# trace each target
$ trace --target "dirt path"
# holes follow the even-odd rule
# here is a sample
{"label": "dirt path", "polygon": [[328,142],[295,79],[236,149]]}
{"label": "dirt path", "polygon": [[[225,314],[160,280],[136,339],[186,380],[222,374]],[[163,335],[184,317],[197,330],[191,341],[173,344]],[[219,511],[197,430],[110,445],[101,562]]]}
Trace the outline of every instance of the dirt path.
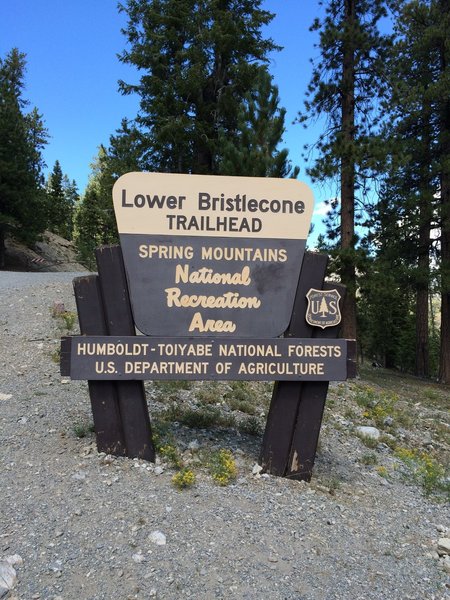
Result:
{"label": "dirt path", "polygon": [[360,441],[334,419],[325,422],[314,479],[310,485],[252,473],[260,440],[232,429],[197,431],[174,426],[180,446],[186,451],[192,439],[208,451],[219,446],[230,448],[238,462],[238,478],[228,487],[217,486],[206,472],[200,470],[195,487],[179,493],[170,482],[174,471],[162,463],[159,469],[142,461],[114,458],[96,453],[93,434],[79,440],[74,433],[74,425],[91,421],[86,382],[63,382],[52,356],[62,332],[50,313],[54,301],[63,301],[69,310],[75,310],[71,284],[73,273],[0,273],[0,473],[1,489],[0,532],[0,561],[17,554],[22,559],[16,563],[17,583],[4,596],[19,600],[122,600],[127,598],[261,600],[440,600],[446,597],[446,572],[436,553],[438,538],[443,537],[450,520],[448,506],[428,500],[417,486],[406,483],[399,477],[386,478],[357,460],[365,450]]}

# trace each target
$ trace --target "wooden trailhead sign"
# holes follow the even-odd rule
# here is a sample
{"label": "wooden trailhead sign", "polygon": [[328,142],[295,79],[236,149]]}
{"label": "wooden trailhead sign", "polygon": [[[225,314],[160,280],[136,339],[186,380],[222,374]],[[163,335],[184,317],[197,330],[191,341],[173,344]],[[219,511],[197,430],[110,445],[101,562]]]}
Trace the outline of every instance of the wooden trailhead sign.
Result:
{"label": "wooden trailhead sign", "polygon": [[129,173],[119,178],[113,189],[114,204],[136,326],[144,334],[171,336],[225,335],[237,337],[281,336],[289,324],[313,209],[313,195],[306,185],[292,179],[230,177],[150,173]]}
{"label": "wooden trailhead sign", "polygon": [[128,173],[118,179],[112,192],[121,245],[96,250],[98,274],[73,280],[81,335],[63,338],[61,348],[61,373],[74,379],[88,379],[98,451],[155,461],[155,455],[143,380],[248,380],[275,381],[274,390],[263,439],[260,460],[263,469],[272,474],[310,480],[329,382],[355,376],[355,341],[337,338],[346,289],[338,284],[324,283],[327,256],[304,251],[313,211],[313,195],[308,186],[295,180],[149,173]]}

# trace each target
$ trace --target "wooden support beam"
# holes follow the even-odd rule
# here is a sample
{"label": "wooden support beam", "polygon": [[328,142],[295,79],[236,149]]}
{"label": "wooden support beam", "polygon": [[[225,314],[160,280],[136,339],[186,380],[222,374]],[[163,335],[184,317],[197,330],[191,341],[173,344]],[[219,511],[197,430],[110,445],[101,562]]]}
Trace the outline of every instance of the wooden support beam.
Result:
{"label": "wooden support beam", "polygon": [[[297,418],[302,390],[303,383],[284,381],[275,384],[262,443],[260,462],[264,470],[274,475],[282,476],[286,474],[291,451],[293,433]],[[310,337],[313,329],[305,320],[307,301],[306,295],[310,288],[322,289],[328,259],[327,255],[307,252],[304,257],[303,263],[296,294],[291,322],[284,337]]]}
{"label": "wooden support beam", "polygon": [[[301,396],[292,436],[289,460],[286,471],[285,476],[291,478],[309,481],[312,475],[324,409],[329,386],[329,382],[306,382],[302,384]],[[313,339],[323,338],[328,339],[338,337],[340,325],[326,328],[327,329],[314,328]],[[344,285],[327,283],[322,286],[323,290],[335,289],[341,294],[340,307],[342,311],[346,289]]]}
{"label": "wooden support beam", "polygon": [[[88,384],[98,451],[116,455],[125,455],[125,442],[119,405],[114,382],[110,381],[89,381]],[[107,330],[99,284],[98,276],[92,275],[83,277],[75,278],[73,283],[81,334],[86,335],[107,335]],[[62,349],[62,357],[65,357],[64,350],[68,346],[63,340]],[[60,365],[63,374],[64,360]]]}
{"label": "wooden support beam", "polygon": [[[121,250],[119,246],[109,246],[96,249],[96,256],[107,331],[107,335],[136,335],[126,277]],[[122,422],[127,456],[133,458],[137,457],[154,462],[155,456],[150,422],[143,381],[120,381],[115,383]]]}

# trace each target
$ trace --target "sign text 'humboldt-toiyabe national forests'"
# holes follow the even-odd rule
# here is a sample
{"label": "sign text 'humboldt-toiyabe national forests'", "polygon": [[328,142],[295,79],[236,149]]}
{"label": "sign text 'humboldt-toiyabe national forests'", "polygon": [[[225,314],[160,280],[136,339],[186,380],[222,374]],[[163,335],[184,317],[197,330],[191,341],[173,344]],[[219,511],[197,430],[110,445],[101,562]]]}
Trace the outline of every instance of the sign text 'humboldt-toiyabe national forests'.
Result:
{"label": "sign text 'humboldt-toiyabe national forests'", "polygon": [[313,209],[312,191],[303,183],[290,179],[206,176],[152,173],[127,173],[116,182],[113,192],[114,204],[135,322],[138,329],[147,335],[190,336],[276,337],[285,332],[290,320]]}
{"label": "sign text 'humboldt-toiyabe national forests'", "polygon": [[71,367],[70,372],[72,379],[105,380],[111,379],[160,380],[180,379],[195,380],[279,380],[316,381],[345,380],[347,376],[348,341],[340,339],[325,340],[288,338],[243,340],[239,338],[176,338],[136,336],[124,337],[102,336],[74,336],[68,339]]}

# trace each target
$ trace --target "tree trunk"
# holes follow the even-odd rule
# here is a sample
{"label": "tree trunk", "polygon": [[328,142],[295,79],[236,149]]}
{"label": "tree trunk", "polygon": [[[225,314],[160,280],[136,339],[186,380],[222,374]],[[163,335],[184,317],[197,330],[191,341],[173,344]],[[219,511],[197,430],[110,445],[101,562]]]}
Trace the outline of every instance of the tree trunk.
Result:
{"label": "tree trunk", "polygon": [[[430,283],[430,261],[431,225],[433,206],[433,197],[432,176],[430,172],[429,159],[421,164],[421,189],[418,200],[419,218],[417,275],[415,284],[416,288],[416,337],[415,360],[415,375],[422,377],[429,377],[429,308],[428,304]],[[425,156],[429,156],[432,147],[430,126],[431,120],[431,106],[425,101],[423,108],[423,121],[421,125],[423,133],[423,147],[425,151]]]}
{"label": "tree trunk", "polygon": [[0,269],[4,269],[6,265],[6,256],[5,237],[5,227],[1,225],[0,226]]}
{"label": "tree trunk", "polygon": [[[441,269],[441,333],[439,379],[441,383],[450,384],[450,101],[448,97],[443,99],[440,123],[441,161]],[[440,50],[441,58],[441,76],[444,80],[445,73],[450,67],[450,46],[443,39]],[[444,22],[448,22],[450,10],[450,0],[441,0],[440,5]]]}
{"label": "tree trunk", "polygon": [[429,321],[428,314],[428,286],[422,286],[417,290],[416,303],[416,347],[415,370],[415,374],[420,377],[429,377],[429,332],[428,325]]}
{"label": "tree trunk", "polygon": [[347,290],[343,313],[342,336],[348,339],[356,339],[357,330],[356,323],[356,273],[354,257],[355,231],[354,219],[355,215],[355,165],[352,148],[355,136],[355,53],[352,32],[356,18],[355,0],[345,0],[345,19],[348,26],[349,34],[346,38],[343,56],[342,84],[342,132],[341,187],[341,279]]}
{"label": "tree trunk", "polygon": [[[444,173],[441,179],[441,333],[440,354],[439,381],[442,383],[450,384],[450,173]],[[450,135],[450,126],[448,130],[448,135]],[[450,158],[450,152],[446,155]]]}

